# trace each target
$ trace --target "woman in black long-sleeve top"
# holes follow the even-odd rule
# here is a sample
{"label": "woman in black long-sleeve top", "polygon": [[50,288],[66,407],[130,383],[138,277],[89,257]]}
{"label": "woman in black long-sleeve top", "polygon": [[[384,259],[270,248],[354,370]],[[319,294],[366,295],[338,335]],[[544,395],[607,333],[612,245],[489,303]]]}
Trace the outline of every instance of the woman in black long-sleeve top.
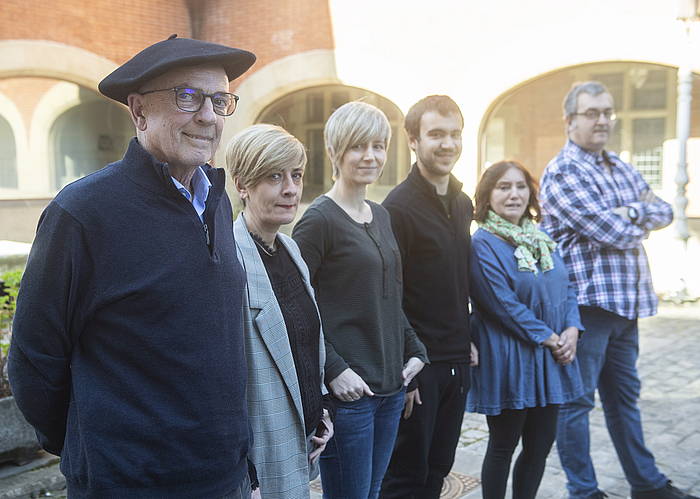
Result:
{"label": "woman in black long-sleeve top", "polygon": [[425,350],[403,313],[400,254],[392,232],[388,212],[379,205],[365,199],[367,186],[379,178],[386,159],[386,151],[390,138],[390,127],[385,115],[376,107],[360,102],[351,102],[337,109],[329,119],[324,130],[327,151],[332,162],[335,182],[330,191],[313,202],[295,228],[293,234],[308,265],[318,300],[326,341],[326,383],[332,392],[335,409],[335,435],[321,458],[321,472],[325,497],[378,498],[381,482],[392,452],[404,399],[404,388],[427,361]]}

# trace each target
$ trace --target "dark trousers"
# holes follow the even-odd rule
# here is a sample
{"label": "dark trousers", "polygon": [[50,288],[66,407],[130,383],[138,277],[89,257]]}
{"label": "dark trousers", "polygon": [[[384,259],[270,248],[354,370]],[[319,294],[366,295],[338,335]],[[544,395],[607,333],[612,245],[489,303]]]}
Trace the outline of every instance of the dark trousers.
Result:
{"label": "dark trousers", "polygon": [[468,364],[433,363],[425,366],[416,379],[423,405],[414,405],[413,413],[409,419],[401,419],[398,436],[390,464],[382,484],[381,497],[385,499],[392,498],[409,498],[424,499],[439,498],[444,478],[449,472],[453,464],[465,408],[466,397],[469,386]]}
{"label": "dark trousers", "polygon": [[489,431],[489,441],[482,467],[482,493],[484,499],[504,499],[512,456],[520,440],[522,439],[522,450],[517,459],[513,471],[513,499],[534,499],[541,481],[547,458],[555,438],[557,425],[558,405],[550,405],[543,407],[538,407],[519,410],[504,410],[497,416],[487,416]]}

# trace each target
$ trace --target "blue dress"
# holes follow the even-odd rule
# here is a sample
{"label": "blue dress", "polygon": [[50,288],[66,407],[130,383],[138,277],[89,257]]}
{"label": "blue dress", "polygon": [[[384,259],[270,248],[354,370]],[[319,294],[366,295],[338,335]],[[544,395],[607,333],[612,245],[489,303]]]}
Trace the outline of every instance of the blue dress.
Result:
{"label": "blue dress", "polygon": [[579,315],[575,288],[570,284],[565,264],[557,252],[552,253],[554,268],[546,272],[519,271],[514,253],[515,246],[480,228],[473,236],[470,269],[470,289],[473,305],[471,324],[472,337],[479,350],[479,366],[471,369],[472,384],[467,401],[467,411],[497,416],[504,409],[521,409],[568,402],[584,394],[577,360],[565,367],[557,364],[550,350],[541,344],[553,333],[559,334],[570,325],[583,331]]}

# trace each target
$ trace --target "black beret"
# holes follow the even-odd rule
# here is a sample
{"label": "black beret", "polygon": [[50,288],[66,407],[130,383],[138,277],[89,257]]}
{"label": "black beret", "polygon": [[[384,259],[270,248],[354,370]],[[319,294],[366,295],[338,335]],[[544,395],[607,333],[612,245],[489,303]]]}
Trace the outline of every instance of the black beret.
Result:
{"label": "black beret", "polygon": [[199,40],[184,38],[178,38],[173,35],[166,40],[154,44],[141,51],[102,80],[98,86],[100,92],[104,95],[119,102],[127,104],[127,97],[130,93],[138,91],[146,82],[174,68],[188,66],[207,64],[219,65],[223,67],[230,81],[240,76],[252,66],[256,59],[254,54],[244,50]]}

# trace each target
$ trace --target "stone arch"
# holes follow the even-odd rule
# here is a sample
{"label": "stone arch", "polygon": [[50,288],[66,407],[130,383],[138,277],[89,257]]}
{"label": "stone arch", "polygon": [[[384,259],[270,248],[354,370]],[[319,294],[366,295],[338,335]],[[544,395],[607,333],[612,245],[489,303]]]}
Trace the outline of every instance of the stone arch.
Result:
{"label": "stone arch", "polygon": [[[42,167],[34,172],[35,188],[44,193],[56,193],[68,181],[68,177],[59,182],[61,167],[57,167],[59,150],[56,124],[61,117],[67,117],[72,110],[79,109],[86,110],[90,108],[93,115],[97,106],[103,110],[99,120],[91,120],[92,126],[86,127],[80,123],[76,125],[83,137],[83,146],[87,147],[88,136],[96,135],[91,141],[94,159],[101,158],[109,162],[120,158],[125,148],[123,136],[126,132],[126,126],[120,127],[120,132],[115,136],[108,131],[115,128],[112,117],[115,113],[122,116],[122,124],[129,123],[127,141],[134,133],[126,107],[106,99],[92,90],[73,83],[63,81],[55,84],[42,96],[33,113],[29,135],[32,146],[32,155]],[[104,138],[101,146],[99,139],[101,135],[111,136],[112,145],[119,154],[115,157],[111,154],[106,154],[98,148],[105,147]],[[98,168],[88,169],[92,171]]]}
{"label": "stone arch", "polygon": [[[508,89],[492,100],[482,118],[479,129],[478,171],[494,161],[506,157],[521,160],[537,177],[565,140],[561,106],[563,98],[573,82],[594,79],[602,80],[612,91],[620,118],[609,147],[623,154],[623,159],[639,163],[638,167],[656,187],[661,187],[665,181],[660,163],[664,144],[675,137],[676,67],[668,64],[634,61],[599,61],[560,68],[535,76]],[[700,131],[700,121],[693,126],[696,137]]]}
{"label": "stone arch", "polygon": [[116,68],[117,64],[110,60],[83,49],[56,42],[37,40],[7,40],[0,42],[0,78],[23,76],[37,76],[72,82],[96,91],[98,82]]}
{"label": "stone arch", "polygon": [[[341,83],[336,74],[334,50],[319,49],[288,56],[270,63],[245,78],[233,91],[240,96],[239,106],[234,114],[226,120],[220,146],[214,160],[216,166],[223,167],[225,163],[225,146],[235,133],[249,125],[253,124],[262,111],[273,102],[284,95],[310,86]],[[226,187],[233,199],[238,198],[229,181]]]}
{"label": "stone arch", "polygon": [[48,140],[47,149],[50,167],[50,190],[57,191],[67,184],[81,177],[98,170],[107,164],[119,160],[123,155],[133,134],[133,126],[129,116],[122,106],[102,98],[90,90],[77,88],[77,102],[73,101],[70,107],[66,108],[50,122],[50,129],[46,136]]}
{"label": "stone arch", "polygon": [[[10,99],[0,99],[0,108],[13,126],[17,142],[18,188],[16,195],[22,197],[45,197],[53,194],[48,142],[47,137],[54,120],[64,111],[80,102],[77,96],[79,88],[91,90],[96,94],[99,81],[116,68],[116,63],[86,50],[56,42],[40,40],[0,40],[0,79],[8,78],[37,77],[57,81],[54,85],[41,97],[32,112],[31,116],[25,116],[26,123]],[[9,116],[3,112],[8,106],[16,110]]]}

